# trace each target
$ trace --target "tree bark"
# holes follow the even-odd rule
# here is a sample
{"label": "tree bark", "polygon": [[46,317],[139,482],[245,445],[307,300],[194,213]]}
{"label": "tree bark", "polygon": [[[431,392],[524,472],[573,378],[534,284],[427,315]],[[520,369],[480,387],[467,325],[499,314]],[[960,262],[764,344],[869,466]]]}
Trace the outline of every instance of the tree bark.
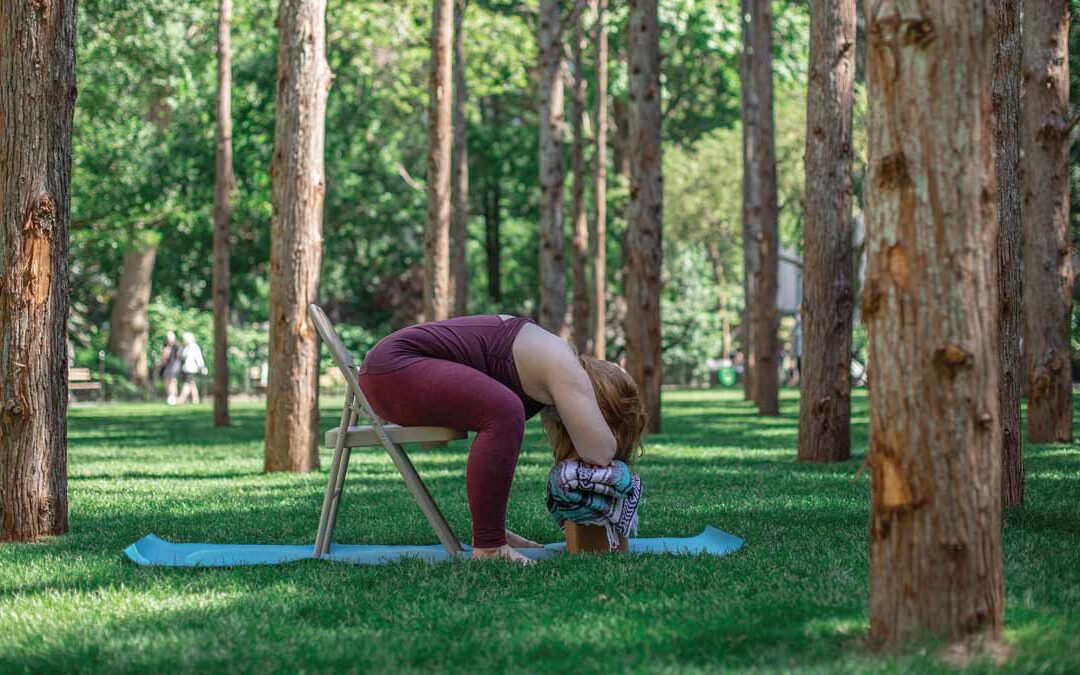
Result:
{"label": "tree bark", "polygon": [[855,0],[824,0],[811,4],[810,48],[805,169],[804,276],[801,312],[804,335],[800,383],[799,460],[811,462],[840,462],[850,458],[850,364],[854,295],[852,147],[852,122],[855,64]]}
{"label": "tree bark", "polygon": [[427,322],[449,318],[451,307],[449,256],[451,158],[452,78],[452,64],[453,0],[433,0],[429,84],[427,176],[427,225],[425,239],[424,315]]}
{"label": "tree bark", "polygon": [[648,430],[656,434],[661,428],[661,407],[660,394],[662,379],[661,334],[662,217],[663,205],[661,139],[661,104],[659,34],[656,0],[632,0],[630,4],[629,33],[630,83],[630,202],[625,255],[626,262],[626,355],[627,369],[640,388],[648,416]]}
{"label": "tree bark", "polygon": [[67,356],[65,344],[69,299],[67,260],[69,240],[73,108],[76,96],[76,1],[68,0],[40,3],[0,0],[0,57],[0,374],[0,514],[0,541],[28,541],[68,531],[66,468]]}
{"label": "tree bark", "polygon": [[1068,0],[1048,0],[1028,3],[1024,6],[1022,50],[1024,104],[1021,113],[1022,174],[1024,183],[1023,204],[1023,250],[1025,323],[1024,338],[1030,392],[1028,406],[1028,441],[1035,443],[1072,441],[1072,411],[1070,357],[1070,331],[1072,276],[1070,226],[1069,145]]}
{"label": "tree bark", "polygon": [[1019,143],[1021,42],[1021,0],[997,0],[995,7],[997,18],[997,35],[993,89],[995,156],[996,173],[998,181],[999,235],[997,250],[999,299],[1000,303],[998,348],[1001,362],[1001,373],[999,394],[1002,434],[1002,499],[1004,507],[1022,504],[1024,491],[1024,471],[1021,432],[1021,406],[1020,373],[1022,369],[1019,351],[1021,330],[1020,305],[1022,294],[1020,167]]}
{"label": "tree bark", "polygon": [[629,107],[628,101],[616,96],[612,101],[613,114],[615,126],[615,132],[613,136],[613,164],[617,174],[629,178],[630,172]]}
{"label": "tree bark", "polygon": [[564,231],[562,207],[564,179],[563,155],[564,127],[563,57],[561,36],[561,20],[558,0],[540,0],[538,37],[539,79],[539,176],[541,189],[539,270],[540,292],[539,322],[542,327],[562,337],[566,337],[566,289],[564,251]]}
{"label": "tree bark", "polygon": [[762,0],[743,0],[743,57],[741,61],[741,73],[743,85],[744,150],[744,237],[748,237],[747,267],[754,277],[748,288],[752,339],[754,344],[750,358],[753,386],[752,392],[760,414],[770,416],[779,414],[778,390],[779,386],[777,329],[778,323],[776,304],[778,284],[778,209],[773,109],[771,13],[770,3]]}
{"label": "tree bark", "polygon": [[572,47],[573,58],[572,119],[574,135],[571,161],[573,177],[572,206],[573,235],[572,276],[572,341],[579,355],[587,353],[592,332],[590,326],[590,295],[586,272],[589,256],[588,244],[589,236],[585,197],[586,168],[584,159],[586,106],[586,81],[584,71],[584,53],[585,45],[584,14],[579,14],[574,26],[575,30]]}
{"label": "tree bark", "polygon": [[159,238],[156,233],[133,230],[129,236],[124,255],[121,272],[111,310],[108,350],[122,360],[133,383],[144,388],[149,383],[149,371],[146,353],[149,327],[147,310],[152,288],[152,275]]}
{"label": "tree bark", "polygon": [[454,316],[467,315],[468,287],[466,250],[468,218],[469,181],[466,108],[468,99],[465,71],[465,54],[463,40],[463,23],[466,0],[454,0],[453,71],[454,86],[453,115],[452,190],[450,283],[452,290]]}
{"label": "tree bark", "polygon": [[606,25],[607,17],[607,0],[593,0],[597,18],[596,87],[596,132],[594,160],[594,223],[590,233],[591,272],[589,293],[591,297],[592,352],[595,357],[602,360],[606,358],[606,198],[606,186],[607,174],[606,159],[607,133],[608,38]]}
{"label": "tree bark", "polygon": [[271,168],[273,207],[271,238],[270,316],[265,467],[267,471],[308,471],[318,468],[317,437],[318,430],[317,385],[319,354],[317,336],[306,309],[317,297],[322,248],[322,214],[325,189],[324,142],[326,102],[332,76],[326,58],[325,27],[325,0],[280,0],[278,21],[279,45],[274,151]]}
{"label": "tree bark", "polygon": [[229,406],[228,328],[230,309],[230,294],[229,235],[232,211],[232,193],[235,184],[232,159],[231,80],[231,36],[232,0],[219,0],[218,33],[218,74],[216,162],[214,212],[214,261],[212,287],[214,324],[214,425],[221,427],[230,425]]}
{"label": "tree bark", "polygon": [[[489,297],[496,303],[501,302],[501,251],[500,230],[501,208],[501,171],[502,163],[500,158],[496,162],[488,182],[488,188],[485,192],[485,243]],[[491,95],[487,124],[495,133],[497,138],[501,122],[499,98]]]}
{"label": "tree bark", "polygon": [[973,0],[926,4],[903,15],[890,0],[868,0],[869,174],[867,178],[869,269],[861,309],[869,331],[871,442],[867,458],[871,473],[870,630],[872,640],[890,649],[927,636],[959,641],[975,635],[996,639],[1001,633],[1004,599],[1000,532],[1001,438],[999,398],[997,258],[998,230],[991,91],[994,65],[995,25],[992,3]]}

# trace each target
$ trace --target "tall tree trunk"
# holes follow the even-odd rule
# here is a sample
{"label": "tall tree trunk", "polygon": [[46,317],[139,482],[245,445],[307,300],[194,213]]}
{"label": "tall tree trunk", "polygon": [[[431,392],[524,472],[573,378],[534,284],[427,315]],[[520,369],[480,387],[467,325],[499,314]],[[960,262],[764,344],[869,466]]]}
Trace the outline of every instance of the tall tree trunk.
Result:
{"label": "tall tree trunk", "polygon": [[741,61],[741,73],[743,90],[744,144],[744,237],[749,250],[745,256],[753,278],[748,285],[749,310],[753,347],[750,356],[753,387],[752,392],[760,414],[770,416],[779,414],[778,390],[779,386],[777,329],[778,321],[776,304],[778,285],[778,211],[773,107],[771,13],[770,3],[762,0],[743,0],[743,55]]}
{"label": "tall tree trunk", "polygon": [[454,86],[453,115],[452,190],[450,285],[452,289],[454,316],[467,315],[468,286],[466,250],[468,219],[469,184],[466,105],[468,100],[465,71],[465,54],[463,42],[463,23],[466,0],[454,0],[453,71]]}
{"label": "tall tree trunk", "polygon": [[584,134],[586,113],[586,83],[583,57],[585,46],[584,14],[579,14],[576,22],[572,47],[573,59],[573,76],[572,119],[574,134],[572,149],[573,190],[572,195],[573,244],[572,267],[572,337],[574,346],[579,354],[587,353],[589,340],[591,336],[590,321],[590,296],[586,273],[589,255],[588,244],[588,227],[585,197],[586,170],[584,156],[585,139]]}
{"label": "tall tree trunk", "polygon": [[76,1],[68,0],[40,3],[0,0],[0,44],[9,45],[0,50],[0,374],[0,516],[0,541],[27,541],[68,531],[66,455],[67,370],[66,327],[69,304],[67,259],[69,239],[73,108],[76,96]]}
{"label": "tall tree trunk", "polygon": [[1070,330],[1072,277],[1070,228],[1069,141],[1068,0],[1049,0],[1024,4],[1022,51],[1024,103],[1021,113],[1021,136],[1024,189],[1023,198],[1023,261],[1024,277],[1023,293],[1026,316],[1024,337],[1030,392],[1028,407],[1028,440],[1034,443],[1069,442],[1072,437],[1072,411],[1070,357]]}
{"label": "tall tree trunk", "polygon": [[[491,176],[488,181],[488,188],[485,192],[485,242],[488,284],[488,293],[491,300],[496,303],[501,302],[501,245],[500,236],[502,159],[496,159]],[[501,122],[499,100],[497,96],[491,96],[487,122],[488,127],[494,130],[497,140]]]}
{"label": "tall tree trunk", "polygon": [[307,307],[317,299],[322,247],[322,216],[325,187],[324,142],[326,101],[332,77],[326,58],[325,27],[325,0],[280,0],[278,17],[279,43],[274,149],[271,166],[273,209],[271,240],[270,315],[265,467],[267,471],[308,471],[318,468],[317,437],[317,383],[319,354],[317,336],[308,318]]}
{"label": "tall tree trunk", "polygon": [[558,0],[540,0],[538,39],[539,76],[539,174],[541,190],[539,270],[540,292],[539,320],[540,326],[565,338],[566,328],[566,288],[564,254],[564,232],[562,206],[564,178],[563,157],[564,126],[563,57],[561,36],[561,20]]}
{"label": "tall tree trunk", "polygon": [[1022,368],[1019,355],[1020,327],[1020,303],[1022,290],[1020,172],[1019,141],[1021,41],[1021,0],[998,0],[995,4],[997,19],[997,37],[993,88],[995,155],[996,174],[998,181],[999,237],[997,250],[999,299],[1000,303],[998,348],[1001,362],[1001,373],[999,394],[1002,434],[1002,500],[1005,507],[1022,504],[1024,491],[1024,472],[1021,433],[1020,373]]}
{"label": "tall tree trunk", "polygon": [[433,0],[428,118],[427,189],[427,224],[425,240],[424,314],[426,322],[447,319],[451,308],[449,259],[451,148],[451,104],[453,0]]}
{"label": "tall tree trunk", "polygon": [[590,290],[592,313],[592,350],[595,357],[603,360],[606,356],[606,204],[606,186],[607,174],[606,159],[607,133],[608,38],[606,22],[607,18],[607,0],[594,0],[596,15],[597,46],[596,57],[596,132],[594,160],[594,187],[595,221],[590,233],[591,265]]}
{"label": "tall tree trunk", "polygon": [[629,178],[630,172],[629,103],[625,98],[617,97],[612,100],[613,115],[615,126],[615,133],[613,137],[613,164],[617,174]]}
{"label": "tall tree trunk", "polygon": [[975,634],[997,639],[1001,631],[1004,601],[1000,531],[1001,433],[998,388],[997,212],[991,95],[995,44],[993,4],[975,0],[923,4],[921,12],[901,15],[890,0],[866,0],[868,31],[869,167],[867,200],[869,267],[862,308],[869,332],[871,443],[867,459],[871,472],[870,627],[871,638],[889,649],[928,635],[956,641]]}
{"label": "tall tree trunk", "polygon": [[660,394],[662,379],[661,336],[662,212],[663,203],[661,149],[661,104],[659,34],[656,0],[632,0],[630,6],[629,31],[630,84],[630,203],[626,244],[623,255],[627,262],[626,289],[627,310],[626,325],[626,368],[640,388],[648,416],[648,430],[656,434],[661,429],[661,407]]}
{"label": "tall tree trunk", "polygon": [[218,64],[217,135],[214,215],[214,261],[212,286],[214,325],[214,426],[230,425],[229,410],[228,328],[230,308],[229,234],[232,210],[231,196],[235,184],[232,163],[231,76],[231,36],[232,0],[219,0],[218,33]]}
{"label": "tall tree trunk", "polygon": [[850,364],[854,295],[852,148],[852,121],[855,63],[855,0],[823,0],[810,5],[811,22],[805,170],[806,204],[804,227],[804,271],[802,313],[804,336],[800,384],[799,457],[800,461],[831,462],[848,460],[850,453]]}
{"label": "tall tree trunk", "polygon": [[125,365],[133,383],[141,387],[147,386],[149,379],[149,372],[146,353],[149,327],[147,315],[147,308],[151,294],[152,275],[159,239],[158,233],[151,231],[133,230],[129,236],[124,255],[121,272],[110,313],[109,352],[119,357]]}

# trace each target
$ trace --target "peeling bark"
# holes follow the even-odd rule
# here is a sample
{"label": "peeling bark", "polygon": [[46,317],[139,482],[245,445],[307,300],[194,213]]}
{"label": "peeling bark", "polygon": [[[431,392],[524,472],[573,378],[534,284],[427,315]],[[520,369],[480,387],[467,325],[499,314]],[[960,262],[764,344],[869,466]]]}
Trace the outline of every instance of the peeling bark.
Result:
{"label": "peeling bark", "polygon": [[232,192],[235,186],[232,158],[231,81],[231,36],[232,0],[219,0],[218,25],[218,74],[216,163],[214,209],[214,259],[212,288],[214,323],[214,426],[230,425],[228,404],[229,398],[228,332],[230,297],[229,236],[232,211]]}
{"label": "peeling bark", "polygon": [[631,0],[629,21],[630,97],[629,133],[630,137],[630,205],[624,255],[626,262],[625,288],[627,307],[625,326],[627,370],[640,388],[648,417],[648,431],[658,433],[661,428],[661,408],[660,393],[662,380],[661,331],[662,220],[663,214],[659,31],[656,0]]}
{"label": "peeling bark", "polygon": [[0,0],[0,87],[0,541],[29,541],[68,531],[66,452],[67,372],[66,326],[69,304],[67,259],[69,243],[72,136],[72,121],[76,92],[76,1],[56,0],[47,4]]}
{"label": "peeling bark", "polygon": [[1070,321],[1072,306],[1072,249],[1070,231],[1068,30],[1070,14],[1067,0],[1025,3],[1022,48],[1023,105],[1021,111],[1021,131],[1023,191],[1023,238],[1025,327],[1024,336],[1027,375],[1030,388],[1028,406],[1028,440],[1033,443],[1070,442],[1072,438],[1072,410],[1070,351]]}
{"label": "peeling bark", "polygon": [[278,76],[274,147],[271,170],[273,206],[271,245],[269,355],[265,466],[266,471],[310,471],[318,468],[317,436],[318,430],[317,387],[318,355],[317,333],[308,318],[307,305],[317,300],[322,244],[322,215],[325,190],[324,157],[325,109],[332,76],[326,58],[325,27],[325,0],[281,0],[277,22],[279,31]]}
{"label": "peeling bark", "polygon": [[870,631],[872,642],[889,649],[929,637],[961,642],[973,636],[1000,637],[1004,605],[1001,538],[1001,435],[999,395],[997,259],[998,227],[991,92],[996,38],[993,5],[976,0],[923,4],[904,11],[888,0],[867,0],[869,147],[867,195],[869,266],[862,313],[869,331],[871,443],[867,458],[871,474],[870,575]]}
{"label": "peeling bark", "polygon": [[806,142],[806,207],[804,225],[804,279],[801,312],[804,335],[800,384],[799,460],[811,462],[846,461],[850,455],[850,363],[854,298],[852,147],[852,121],[855,67],[855,0],[822,0],[811,5],[811,27]]}

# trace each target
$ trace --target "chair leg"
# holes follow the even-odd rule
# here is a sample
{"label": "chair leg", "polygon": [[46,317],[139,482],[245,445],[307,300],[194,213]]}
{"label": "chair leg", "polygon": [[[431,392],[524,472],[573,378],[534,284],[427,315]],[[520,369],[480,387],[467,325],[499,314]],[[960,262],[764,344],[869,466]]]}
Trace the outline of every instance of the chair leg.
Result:
{"label": "chair leg", "polygon": [[357,415],[352,405],[352,393],[348,392],[341,418],[341,423],[330,469],[313,553],[316,559],[327,553],[332,537],[333,525],[340,502],[340,497],[350,453],[344,446],[347,430],[356,423]]}

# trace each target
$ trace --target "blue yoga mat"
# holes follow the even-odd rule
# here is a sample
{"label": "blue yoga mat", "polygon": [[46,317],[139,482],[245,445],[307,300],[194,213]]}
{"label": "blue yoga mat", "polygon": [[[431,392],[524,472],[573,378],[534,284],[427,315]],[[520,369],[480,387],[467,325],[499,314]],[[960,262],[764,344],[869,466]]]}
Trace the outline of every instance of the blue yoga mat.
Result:
{"label": "blue yoga mat", "polygon": [[[258,545],[173,543],[149,534],[125,549],[126,556],[137,564],[145,566],[192,567],[225,567],[247,565],[272,565],[313,558],[313,545]],[[736,551],[745,544],[743,539],[710,526],[697,536],[686,538],[638,538],[629,540],[628,547],[631,553],[707,554],[721,556]],[[332,544],[326,558],[333,561],[357,564],[382,564],[406,558],[415,558],[432,562],[447,561],[449,557],[442,545],[403,546],[385,545],[356,545]],[[546,545],[543,549],[518,549],[530,558],[539,560],[551,558],[565,551],[565,541]],[[463,544],[467,556],[472,548]]]}

